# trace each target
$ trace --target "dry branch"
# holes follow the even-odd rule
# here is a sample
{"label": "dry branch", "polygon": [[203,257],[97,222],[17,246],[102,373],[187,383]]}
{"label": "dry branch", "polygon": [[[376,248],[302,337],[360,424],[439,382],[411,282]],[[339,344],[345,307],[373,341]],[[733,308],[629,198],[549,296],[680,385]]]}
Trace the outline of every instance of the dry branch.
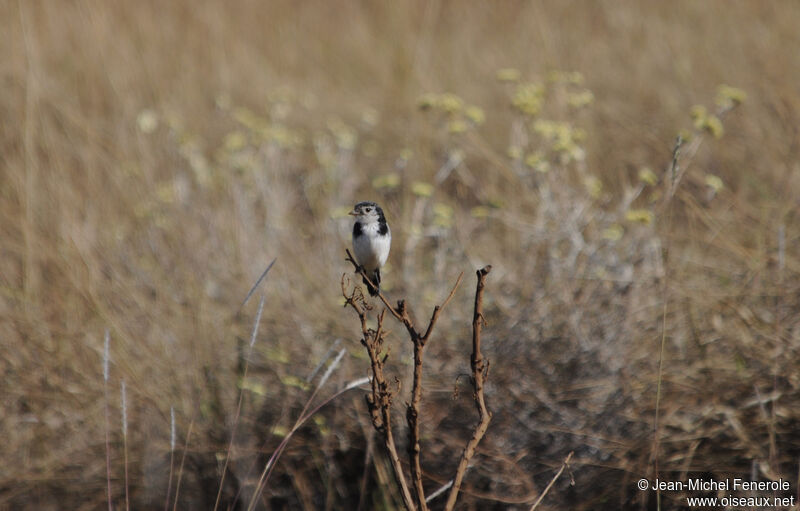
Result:
{"label": "dry branch", "polygon": [[367,311],[370,307],[366,302],[362,291],[358,287],[348,294],[347,290],[348,284],[344,275],[341,282],[343,295],[346,301],[345,306],[350,306],[355,310],[361,322],[362,336],[361,342],[367,350],[370,359],[372,376],[371,381],[371,394],[366,395],[366,400],[373,426],[382,436],[389,455],[396,481],[401,490],[404,503],[407,509],[412,510],[416,508],[403,472],[393,435],[391,424],[391,411],[392,393],[383,371],[386,356],[381,357],[384,334],[383,326],[384,312],[379,313],[376,331],[367,327]]}
{"label": "dry branch", "polygon": [[[360,319],[362,328],[362,343],[366,348],[371,362],[372,382],[372,393],[366,397],[374,428],[382,435],[391,459],[396,479],[401,489],[406,508],[424,511],[428,509],[422,480],[420,434],[420,410],[422,394],[422,373],[424,349],[444,308],[452,299],[463,278],[463,272],[440,307],[436,306],[423,333],[415,327],[405,301],[400,299],[394,308],[380,290],[378,296],[386,308],[378,315],[378,325],[376,330],[367,329],[366,314],[372,308],[367,304],[362,289],[357,286],[349,293],[345,275],[342,279],[342,290],[346,303],[356,311]],[[413,495],[411,493],[399,461],[390,423],[392,396],[383,372],[386,356],[381,357],[384,332],[383,325],[385,310],[389,310],[392,315],[405,326],[413,345],[414,369],[410,404],[406,402],[406,419],[409,430],[408,454]],[[475,298],[473,321],[473,350],[470,358],[475,402],[479,412],[480,420],[462,455],[448,499],[446,509],[453,509],[466,470],[478,444],[487,430],[491,417],[485,402],[483,389],[488,376],[488,362],[484,359],[480,349],[481,327],[484,322],[482,308],[484,281],[492,267],[488,266],[477,271],[478,281]],[[353,264],[355,272],[372,285],[371,281],[347,249],[347,260]]]}
{"label": "dry branch", "polygon": [[[542,493],[534,503],[529,511],[533,511],[537,508],[556,481],[561,475],[565,469],[568,469],[570,461],[574,453],[571,451],[563,462],[560,469],[551,480]],[[574,485],[574,479],[570,484]]]}
{"label": "dry branch", "polygon": [[483,294],[485,278],[491,270],[491,265],[476,271],[477,279],[473,319],[473,349],[471,357],[472,381],[474,391],[473,395],[480,419],[462,454],[446,504],[444,510],[452,510],[455,506],[460,488],[469,463],[475,452],[477,446],[485,434],[492,416],[485,404],[484,385],[488,377],[488,362],[483,357],[481,350],[481,328],[485,321],[482,313],[483,307]]}

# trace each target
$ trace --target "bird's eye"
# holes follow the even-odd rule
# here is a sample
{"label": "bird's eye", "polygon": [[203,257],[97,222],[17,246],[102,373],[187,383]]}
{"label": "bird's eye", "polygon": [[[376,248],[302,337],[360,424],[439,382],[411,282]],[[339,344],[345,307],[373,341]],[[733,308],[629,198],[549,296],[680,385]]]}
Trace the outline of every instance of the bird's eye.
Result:
{"label": "bird's eye", "polygon": [[365,212],[366,211],[367,212],[371,212],[372,208],[366,208]]}

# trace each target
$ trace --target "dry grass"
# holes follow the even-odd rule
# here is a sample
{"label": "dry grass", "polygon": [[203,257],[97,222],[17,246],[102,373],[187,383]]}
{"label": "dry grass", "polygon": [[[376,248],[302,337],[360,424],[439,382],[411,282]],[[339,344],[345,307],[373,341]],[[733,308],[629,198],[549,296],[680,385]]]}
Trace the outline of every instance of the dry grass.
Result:
{"label": "dry grass", "polygon": [[[127,470],[132,508],[164,507],[170,476],[170,408],[175,410],[178,449],[187,444],[177,503],[179,509],[210,509],[215,502],[241,388],[246,389],[220,507],[248,501],[253,482],[298,416],[312,391],[306,380],[337,338],[349,352],[328,381],[329,393],[366,373],[366,366],[351,319],[341,308],[340,284],[350,226],[341,210],[366,197],[384,204],[395,238],[385,288],[428,310],[458,273],[492,263],[492,288],[485,298],[484,352],[493,368],[486,394],[495,417],[463,487],[463,509],[529,508],[571,450],[575,488],[561,476],[538,509],[654,508],[655,496],[635,490],[636,479],[653,476],[655,452],[662,480],[689,474],[789,479],[797,493],[800,320],[800,144],[800,8],[787,2],[516,2],[465,6],[455,2],[378,3],[208,2],[0,2],[0,344],[0,428],[6,461],[0,469],[0,509],[107,509],[102,332],[110,330],[111,483],[116,508],[125,504],[125,469],[119,389],[127,383]],[[374,440],[360,391],[350,391],[325,408],[287,444],[264,495],[272,509],[394,509],[399,502],[386,461]],[[473,414],[469,395],[450,400],[468,348],[470,292],[461,290],[428,347],[421,439],[430,457],[422,463],[429,494],[452,472]],[[724,136],[693,128],[690,108],[700,103],[712,111],[720,83],[746,90],[747,100],[723,119]],[[567,124],[539,124],[510,105],[519,84],[496,79],[499,68],[517,68],[523,81],[543,84],[542,111],[534,117]],[[238,308],[251,286],[274,256],[278,260],[263,284],[265,307],[247,378],[239,379],[257,300]],[[697,150],[680,161],[687,171],[672,202],[665,199],[672,142],[681,129],[691,133]],[[409,348],[398,343],[391,358],[410,382]],[[653,434],[659,362],[663,362],[657,450]],[[427,112],[417,108],[420,96],[445,92],[458,96],[435,96]],[[678,493],[661,495],[664,509],[681,506]],[[661,181],[649,185],[638,178],[645,166]]]}

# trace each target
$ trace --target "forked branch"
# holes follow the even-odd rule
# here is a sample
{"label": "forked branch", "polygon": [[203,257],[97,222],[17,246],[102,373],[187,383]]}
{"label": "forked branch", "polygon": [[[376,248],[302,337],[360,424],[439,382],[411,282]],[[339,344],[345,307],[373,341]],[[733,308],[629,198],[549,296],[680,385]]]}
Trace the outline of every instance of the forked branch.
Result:
{"label": "forked branch", "polygon": [[409,487],[403,472],[393,435],[391,423],[391,406],[393,394],[384,374],[383,368],[388,354],[382,356],[385,331],[383,329],[384,311],[379,314],[377,320],[377,329],[370,329],[367,325],[367,312],[370,308],[366,301],[361,288],[357,287],[348,293],[349,281],[344,275],[341,282],[342,290],[345,301],[345,306],[350,306],[355,310],[360,320],[362,333],[361,343],[367,350],[371,365],[371,393],[366,396],[366,401],[374,428],[381,434],[386,448],[388,452],[397,484],[400,488],[404,504],[408,510],[416,510]]}
{"label": "forked branch", "polygon": [[[367,397],[367,403],[374,427],[383,437],[407,509],[424,511],[428,509],[422,480],[420,434],[420,412],[422,393],[422,373],[424,349],[445,306],[449,304],[463,278],[463,272],[440,307],[436,305],[425,330],[418,330],[414,325],[405,301],[400,299],[393,307],[380,290],[378,296],[386,308],[378,316],[378,325],[376,331],[367,327],[366,311],[371,310],[359,285],[349,292],[349,281],[342,277],[342,289],[346,306],[350,306],[358,313],[362,328],[362,343],[366,348],[371,362],[372,382],[372,392]],[[414,361],[414,370],[410,404],[406,402],[406,418],[409,430],[408,454],[411,479],[410,488],[402,469],[394,442],[390,420],[391,416],[392,393],[386,381],[383,370],[387,355],[381,356],[384,337],[383,320],[386,309],[405,326],[413,345]],[[473,350],[470,358],[475,402],[481,419],[463,452],[448,500],[446,509],[453,509],[466,470],[478,444],[486,432],[491,416],[486,406],[483,389],[488,375],[488,362],[483,357],[480,347],[480,334],[483,323],[482,304],[484,281],[492,266],[487,266],[477,272],[478,279],[473,320]],[[364,270],[347,249],[347,259],[364,280],[374,285]]]}
{"label": "forked branch", "polygon": [[378,296],[384,305],[397,320],[404,324],[412,338],[420,338],[424,344],[430,336],[436,322],[442,309],[450,302],[461,282],[463,278],[463,271],[459,276],[455,284],[447,297],[441,306],[436,305],[424,334],[420,334],[415,328],[413,322],[408,313],[404,300],[399,300],[395,308],[388,301],[377,285],[370,279],[363,267],[358,264],[348,249],[346,249],[347,256],[346,260],[350,262],[354,267],[355,272],[368,282],[376,289],[378,289]]}

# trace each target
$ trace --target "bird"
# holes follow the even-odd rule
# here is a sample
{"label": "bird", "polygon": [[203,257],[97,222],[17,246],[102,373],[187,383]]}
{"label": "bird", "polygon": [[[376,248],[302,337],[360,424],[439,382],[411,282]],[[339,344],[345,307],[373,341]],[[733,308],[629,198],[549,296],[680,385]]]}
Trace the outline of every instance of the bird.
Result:
{"label": "bird", "polygon": [[381,278],[380,269],[385,264],[389,254],[391,242],[391,231],[387,223],[382,209],[378,204],[368,201],[363,201],[356,204],[349,214],[355,217],[352,235],[353,247],[357,262],[365,271],[371,282],[364,277],[363,281],[367,288],[370,295],[375,296],[379,294]]}

